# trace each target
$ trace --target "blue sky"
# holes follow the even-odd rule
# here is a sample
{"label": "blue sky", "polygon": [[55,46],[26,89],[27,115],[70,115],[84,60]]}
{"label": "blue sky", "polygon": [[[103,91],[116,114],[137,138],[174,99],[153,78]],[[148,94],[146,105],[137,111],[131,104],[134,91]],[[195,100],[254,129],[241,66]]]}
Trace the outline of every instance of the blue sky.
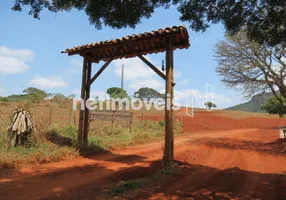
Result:
{"label": "blue sky", "polygon": [[[177,10],[173,7],[167,10],[161,9],[157,9],[154,15],[149,19],[143,19],[141,23],[134,29],[123,29],[119,30],[105,27],[101,30],[94,29],[94,26],[89,24],[88,18],[84,12],[75,11],[59,13],[42,12],[40,16],[40,20],[35,19],[28,15],[28,10],[24,8],[22,12],[11,12],[13,1],[0,1],[0,96],[5,96],[10,94],[21,93],[22,90],[30,86],[37,87],[51,93],[55,93],[59,92],[67,95],[76,94],[78,97],[81,85],[81,74],[82,58],[78,56],[68,56],[65,54],[60,54],[62,50],[75,46],[99,41],[121,37],[135,33],[140,33],[175,25],[185,25],[187,28],[189,24],[181,22]],[[188,28],[191,43],[191,48],[184,50],[176,50],[174,54],[176,91],[176,97],[181,98],[181,104],[185,104],[183,100],[186,92],[191,92],[198,95],[200,100],[204,101],[206,84],[212,85],[214,101],[221,109],[245,101],[240,93],[227,88],[220,82],[220,77],[216,74],[215,69],[217,64],[214,58],[214,49],[216,43],[224,38],[224,30],[222,25],[214,25],[203,33],[197,33]],[[111,63],[107,70],[92,84],[92,96],[104,94],[107,88],[112,87],[120,87],[120,66],[124,63],[125,69],[125,88],[130,96],[138,89],[143,86],[152,87],[160,91],[164,91],[164,82],[152,71],[148,68],[139,59],[131,59],[127,60],[117,60]],[[161,54],[151,54],[146,57],[159,68],[165,56],[162,52]],[[97,71],[102,64],[93,64],[93,74]]]}

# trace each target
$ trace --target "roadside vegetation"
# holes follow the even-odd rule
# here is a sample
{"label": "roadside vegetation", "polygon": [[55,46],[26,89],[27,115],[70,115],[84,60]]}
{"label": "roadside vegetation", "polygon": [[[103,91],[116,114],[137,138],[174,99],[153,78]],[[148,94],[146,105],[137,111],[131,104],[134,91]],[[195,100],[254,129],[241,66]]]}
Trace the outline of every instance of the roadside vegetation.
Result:
{"label": "roadside vegetation", "polygon": [[[67,159],[71,159],[80,155],[84,156],[91,153],[101,152],[154,141],[162,140],[164,137],[164,121],[160,120],[143,120],[139,119],[141,114],[134,116],[131,133],[129,130],[129,124],[122,122],[114,122],[113,130],[108,121],[92,121],[89,130],[89,142],[87,146],[82,146],[77,144],[77,140],[78,112],[70,110],[71,104],[70,100],[66,100],[60,104],[52,100],[43,100],[39,103],[30,103],[0,102],[0,110],[1,114],[0,119],[0,170],[9,170],[18,168],[24,165],[31,165],[54,162]],[[31,136],[27,144],[23,146],[10,147],[7,132],[11,111],[18,107],[24,107],[29,109],[35,124],[36,131]],[[178,134],[181,130],[181,125],[176,122],[176,133]],[[63,107],[60,105],[68,105]]]}

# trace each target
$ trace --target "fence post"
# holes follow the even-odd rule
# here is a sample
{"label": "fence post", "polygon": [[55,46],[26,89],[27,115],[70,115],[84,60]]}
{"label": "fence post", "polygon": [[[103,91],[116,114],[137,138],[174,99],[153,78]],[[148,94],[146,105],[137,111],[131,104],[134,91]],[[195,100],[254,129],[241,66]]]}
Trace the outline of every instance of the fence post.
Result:
{"label": "fence post", "polygon": [[52,117],[52,107],[50,108],[49,119],[49,127],[51,125]]}
{"label": "fence post", "polygon": [[69,126],[71,123],[71,121],[72,109],[70,109],[69,116]]}
{"label": "fence post", "polygon": [[114,122],[112,118],[111,125],[111,132],[113,135],[113,126]]}
{"label": "fence post", "polygon": [[76,119],[75,112],[73,112],[74,116],[73,114],[74,118],[74,126],[76,126]]}

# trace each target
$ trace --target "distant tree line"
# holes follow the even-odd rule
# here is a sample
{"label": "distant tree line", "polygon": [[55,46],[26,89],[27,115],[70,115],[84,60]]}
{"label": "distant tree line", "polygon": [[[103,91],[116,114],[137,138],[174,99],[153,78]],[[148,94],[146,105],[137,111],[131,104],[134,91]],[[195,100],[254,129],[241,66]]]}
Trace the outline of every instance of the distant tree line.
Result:
{"label": "distant tree line", "polygon": [[23,102],[38,103],[41,101],[45,99],[51,99],[56,102],[61,103],[62,100],[71,99],[75,97],[75,95],[72,95],[66,96],[60,93],[48,93],[43,90],[33,87],[29,87],[21,92],[23,92],[23,94],[13,94],[6,97],[1,97],[0,95],[0,101],[5,102]]}

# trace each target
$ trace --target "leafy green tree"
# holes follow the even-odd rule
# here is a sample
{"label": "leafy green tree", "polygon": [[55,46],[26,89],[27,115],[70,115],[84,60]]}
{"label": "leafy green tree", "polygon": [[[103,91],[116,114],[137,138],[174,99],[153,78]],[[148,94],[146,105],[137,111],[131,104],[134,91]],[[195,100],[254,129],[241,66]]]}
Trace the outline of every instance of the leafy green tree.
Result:
{"label": "leafy green tree", "polygon": [[129,98],[129,97],[126,91],[120,88],[116,87],[112,87],[108,89],[107,90],[107,95],[108,93],[110,97],[116,99],[114,98],[118,98],[122,99],[125,98]]}
{"label": "leafy green tree", "polygon": [[263,110],[269,113],[270,114],[278,114],[280,118],[284,117],[284,116],[286,113],[286,99],[282,97],[279,98],[283,99],[283,104],[280,103],[277,98],[273,97],[269,99],[261,108]]}
{"label": "leafy green tree", "polygon": [[137,91],[134,93],[134,97],[136,97],[144,101],[150,102],[151,99],[155,99],[155,100],[159,98],[164,98],[164,95],[155,90],[151,88],[146,87],[142,87],[144,88],[141,88]]}
{"label": "leafy green tree", "polygon": [[246,30],[247,34],[250,38],[254,39],[260,43],[266,43],[272,46],[283,43],[286,44],[286,0],[194,0],[190,0],[186,1],[178,0],[99,0],[16,0],[11,10],[18,11],[22,11],[22,6],[28,6],[30,10],[29,14],[39,19],[39,14],[43,9],[47,9],[52,12],[69,11],[72,9],[84,10],[87,15],[91,24],[95,25],[96,28],[101,29],[103,25],[109,26],[113,28],[124,28],[129,27],[133,28],[140,22],[142,18],[150,18],[157,8],[162,7],[166,9],[172,5],[176,6],[180,14],[180,20],[189,22],[192,29],[196,31],[204,31],[212,24],[216,24],[220,23],[224,25],[228,34],[234,34],[238,32],[243,28]]}
{"label": "leafy green tree", "polygon": [[216,108],[217,107],[216,104],[215,104],[211,102],[206,102],[204,105],[210,110],[212,108]]}
{"label": "leafy green tree", "polygon": [[17,95],[13,94],[14,95],[8,95],[10,96],[0,98],[0,101],[7,102],[19,102],[28,101],[29,99],[27,94],[21,94]]}
{"label": "leafy green tree", "polygon": [[6,97],[0,97],[0,102],[8,102],[8,98]]}
{"label": "leafy green tree", "polygon": [[32,102],[33,103],[37,103],[46,98],[48,95],[45,91],[32,87],[30,87],[28,88],[24,90],[23,89],[23,93],[27,94],[27,96],[28,100]]}

